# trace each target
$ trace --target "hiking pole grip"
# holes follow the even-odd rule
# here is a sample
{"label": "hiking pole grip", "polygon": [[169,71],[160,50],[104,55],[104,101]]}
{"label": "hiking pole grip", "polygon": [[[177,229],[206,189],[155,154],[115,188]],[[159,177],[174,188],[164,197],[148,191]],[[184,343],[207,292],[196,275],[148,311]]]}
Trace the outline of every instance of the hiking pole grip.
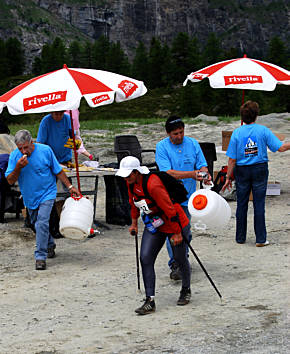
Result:
{"label": "hiking pole grip", "polygon": [[138,236],[135,230],[132,230],[131,233],[132,236],[135,236],[135,241],[136,257],[136,264],[137,276],[137,280],[138,290],[141,291],[140,282],[140,277],[139,264],[139,260],[138,243]]}
{"label": "hiking pole grip", "polygon": [[211,278],[205,268],[197,255],[190,244],[189,240],[183,235],[183,229],[180,222],[179,217],[178,218],[178,222],[181,229],[181,234],[183,238],[183,239],[194,256],[205,274],[210,282],[211,284],[214,288],[220,298],[221,300],[222,298],[222,296]]}

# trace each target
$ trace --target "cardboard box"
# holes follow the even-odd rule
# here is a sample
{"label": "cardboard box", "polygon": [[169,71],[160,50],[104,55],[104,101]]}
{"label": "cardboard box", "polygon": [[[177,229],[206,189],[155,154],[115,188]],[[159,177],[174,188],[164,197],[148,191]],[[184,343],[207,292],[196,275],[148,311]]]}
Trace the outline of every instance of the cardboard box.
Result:
{"label": "cardboard box", "polygon": [[275,135],[280,141],[284,141],[286,137],[284,134],[273,132]]}
{"label": "cardboard box", "polygon": [[[267,189],[266,192],[266,196],[275,195],[280,195],[281,193],[281,186],[280,182],[274,181],[268,181]],[[249,200],[252,201],[253,199],[252,190],[250,194]]]}
{"label": "cardboard box", "polygon": [[249,198],[249,201],[253,201],[253,197],[252,190],[251,190]]}
{"label": "cardboard box", "polygon": [[[227,151],[227,150],[231,136],[233,131],[222,131],[222,151]],[[281,141],[284,141],[286,136],[283,134],[274,132],[275,136]]]}
{"label": "cardboard box", "polygon": [[281,193],[281,186],[280,182],[274,181],[268,181],[267,189],[266,194],[267,195],[280,195]]}
{"label": "cardboard box", "polygon": [[231,136],[233,131],[222,131],[222,151],[227,151],[227,150]]}
{"label": "cardboard box", "polygon": [[214,171],[213,174],[213,179],[212,177],[213,181],[214,182],[216,178],[219,171]]}

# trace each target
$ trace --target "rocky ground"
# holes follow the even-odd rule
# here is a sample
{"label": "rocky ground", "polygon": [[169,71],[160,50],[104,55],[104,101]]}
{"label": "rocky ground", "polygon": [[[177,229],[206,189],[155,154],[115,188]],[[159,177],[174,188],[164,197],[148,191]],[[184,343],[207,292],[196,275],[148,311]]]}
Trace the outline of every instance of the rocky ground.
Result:
{"label": "rocky ground", "polygon": [[[33,249],[35,242],[33,233],[23,227],[23,218],[16,220],[13,214],[7,214],[8,223],[0,225],[0,333],[0,353],[149,353],[286,353],[290,351],[289,326],[289,224],[290,189],[289,172],[290,152],[282,153],[269,153],[270,179],[281,182],[281,196],[267,196],[266,215],[270,246],[256,249],[253,228],[253,207],[249,205],[247,244],[239,245],[234,242],[236,201],[229,202],[232,212],[229,224],[222,230],[208,230],[204,233],[193,231],[192,245],[223,297],[222,302],[192,255],[190,259],[192,266],[192,302],[184,307],[176,307],[176,301],[179,295],[180,283],[169,280],[168,259],[165,247],[161,252],[156,263],[157,284],[156,301],[157,308],[156,313],[142,317],[135,315],[134,309],[140,305],[144,294],[143,285],[141,295],[137,290],[135,247],[134,238],[128,235],[127,227],[110,225],[108,230],[101,228],[101,234],[83,241],[57,239],[57,258],[48,260],[47,271],[34,271]],[[208,125],[204,123],[186,126],[186,134],[200,141],[215,142],[216,146],[221,146],[221,131],[234,129],[240,122],[229,124]],[[144,148],[152,148],[164,135],[163,125],[151,125],[146,127],[133,129],[129,132],[136,134]],[[259,117],[259,122],[268,126],[275,132],[284,133],[289,141],[290,135],[289,114]],[[96,138],[94,144],[87,143],[88,150],[100,156],[100,163],[116,161],[112,144]],[[105,222],[105,202],[104,183],[101,177],[97,208],[97,219]],[[227,163],[226,155],[218,152],[218,159],[213,166],[215,170]]]}

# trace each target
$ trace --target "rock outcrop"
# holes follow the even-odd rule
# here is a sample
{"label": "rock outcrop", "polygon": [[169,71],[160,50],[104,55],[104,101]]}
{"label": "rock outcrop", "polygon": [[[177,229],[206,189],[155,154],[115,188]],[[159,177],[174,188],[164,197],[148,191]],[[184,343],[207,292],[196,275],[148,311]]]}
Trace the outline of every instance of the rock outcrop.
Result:
{"label": "rock outcrop", "polygon": [[16,36],[23,42],[27,56],[31,58],[39,53],[43,44],[51,41],[58,35],[65,39],[67,43],[75,39],[84,40],[93,40],[102,35],[107,36],[112,42],[120,41],[122,47],[128,55],[130,60],[139,41],[143,41],[148,48],[151,38],[155,36],[163,42],[170,43],[178,32],[185,32],[192,36],[196,36],[201,43],[205,43],[209,34],[214,32],[221,41],[222,47],[226,49],[235,48],[257,57],[265,53],[271,38],[278,35],[286,44],[289,37],[289,20],[290,8],[288,0],[271,1],[267,0],[199,0],[85,0],[81,1],[34,0],[30,1],[2,0],[6,7],[6,18],[0,29],[0,38],[6,38],[12,35]]}

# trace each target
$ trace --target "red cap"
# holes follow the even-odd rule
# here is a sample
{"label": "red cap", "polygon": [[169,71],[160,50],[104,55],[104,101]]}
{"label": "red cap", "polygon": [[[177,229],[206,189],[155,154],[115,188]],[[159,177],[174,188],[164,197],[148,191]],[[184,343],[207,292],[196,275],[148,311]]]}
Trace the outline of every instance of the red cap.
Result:
{"label": "red cap", "polygon": [[196,195],[193,199],[192,203],[194,208],[198,210],[201,210],[205,208],[207,204],[208,201],[206,196],[202,194],[197,194],[199,195]]}

